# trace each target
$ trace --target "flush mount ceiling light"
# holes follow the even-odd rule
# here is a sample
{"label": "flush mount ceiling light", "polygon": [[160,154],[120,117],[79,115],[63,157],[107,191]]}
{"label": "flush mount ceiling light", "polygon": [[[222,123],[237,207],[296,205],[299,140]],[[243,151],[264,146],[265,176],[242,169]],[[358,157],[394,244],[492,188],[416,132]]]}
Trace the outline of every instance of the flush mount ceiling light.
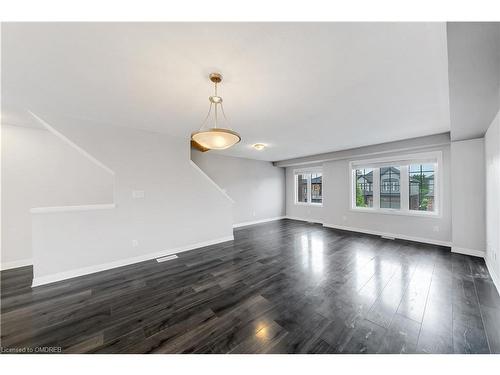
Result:
{"label": "flush mount ceiling light", "polygon": [[257,144],[253,144],[252,147],[257,150],[260,151],[264,149],[265,147],[265,145],[261,143],[255,143]]}
{"label": "flush mount ceiling light", "polygon": [[[219,115],[219,106],[221,115],[227,124],[228,121],[225,115],[223,105],[223,98],[217,95],[217,86],[222,80],[222,75],[218,73],[211,73],[209,78],[215,85],[214,95],[209,97],[210,105],[208,113],[199,130],[191,134],[191,140],[202,146],[203,148],[215,150],[223,150],[232,146],[241,141],[240,135],[231,129],[218,127]],[[212,107],[213,109],[213,127],[205,128],[205,126],[210,118],[212,113]]]}

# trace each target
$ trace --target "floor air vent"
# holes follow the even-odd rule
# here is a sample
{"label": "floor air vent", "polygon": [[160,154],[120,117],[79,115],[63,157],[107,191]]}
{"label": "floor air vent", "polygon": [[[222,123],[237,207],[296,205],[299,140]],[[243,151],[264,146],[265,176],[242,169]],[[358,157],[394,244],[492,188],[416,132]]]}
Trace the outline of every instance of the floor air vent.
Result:
{"label": "floor air vent", "polygon": [[171,260],[178,258],[178,256],[176,255],[171,255],[169,256],[161,257],[156,259],[157,262],[163,262]]}

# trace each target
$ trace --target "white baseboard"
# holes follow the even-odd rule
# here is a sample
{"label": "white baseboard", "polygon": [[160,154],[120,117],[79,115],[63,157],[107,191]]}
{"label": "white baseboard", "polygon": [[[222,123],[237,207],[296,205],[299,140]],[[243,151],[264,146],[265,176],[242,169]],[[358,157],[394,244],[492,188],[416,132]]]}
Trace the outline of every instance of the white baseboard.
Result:
{"label": "white baseboard", "polygon": [[141,262],[154,259],[165,256],[179,253],[195,249],[220,243],[234,240],[233,235],[190,245],[157,252],[120,260],[103,264],[95,265],[72,270],[45,276],[38,277],[34,277],[32,284],[32,287],[48,284],[93,273]]}
{"label": "white baseboard", "polygon": [[263,223],[273,221],[280,220],[285,218],[285,216],[278,216],[280,217],[276,217],[258,220],[253,221],[243,222],[235,224],[233,224],[233,228],[237,228],[246,226],[251,225]]}
{"label": "white baseboard", "polygon": [[22,267],[26,266],[30,266],[33,264],[33,260],[31,258],[29,259],[24,259],[16,261],[6,262],[0,264],[0,270],[5,270]]}
{"label": "white baseboard", "polygon": [[500,275],[498,275],[495,271],[495,270],[488,257],[485,257],[485,262],[488,270],[490,274],[494,284],[499,294],[500,294]]}
{"label": "white baseboard", "polygon": [[485,251],[482,251],[474,249],[465,248],[454,246],[452,246],[451,250],[453,253],[457,253],[466,255],[478,257],[485,258]]}
{"label": "white baseboard", "polygon": [[359,228],[343,226],[332,224],[323,224],[323,226],[331,228],[349,231],[362,233],[374,235],[382,236],[411,241],[424,243],[448,247],[451,247],[451,242],[425,238],[403,235],[394,233],[390,233],[378,231]]}
{"label": "white baseboard", "polygon": [[293,220],[303,221],[306,222],[310,222],[314,223],[323,224],[323,222],[317,219],[309,218],[305,218],[290,216],[285,216],[285,218]]}

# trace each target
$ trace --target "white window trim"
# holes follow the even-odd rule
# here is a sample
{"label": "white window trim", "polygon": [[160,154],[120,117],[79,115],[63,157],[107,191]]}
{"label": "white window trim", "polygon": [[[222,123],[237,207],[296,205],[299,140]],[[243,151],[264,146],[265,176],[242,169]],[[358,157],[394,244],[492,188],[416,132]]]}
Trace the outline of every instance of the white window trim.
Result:
{"label": "white window trim", "polygon": [[322,194],[322,203],[313,203],[311,197],[312,193],[311,184],[311,179],[308,180],[307,191],[307,198],[308,202],[300,202],[297,200],[298,192],[298,186],[297,175],[301,174],[305,174],[322,173],[322,183],[323,181],[323,171],[322,167],[312,167],[310,168],[300,169],[296,169],[293,171],[294,185],[294,205],[298,205],[320,207],[324,206],[323,205],[324,198]]}
{"label": "white window trim", "polygon": [[[441,151],[434,151],[434,152],[411,154],[402,156],[388,157],[373,159],[350,161],[349,166],[351,171],[350,186],[350,211],[364,213],[386,214],[438,218],[442,218],[442,201],[441,197],[442,177],[441,169],[443,164]],[[435,192],[435,211],[418,211],[409,209],[409,195],[408,166],[411,164],[425,164],[434,164],[435,170],[434,186]],[[400,167],[400,209],[380,208],[380,167],[391,165],[396,167]],[[355,179],[355,170],[363,168],[374,168],[373,183],[373,207],[356,207],[355,196],[356,196]]]}

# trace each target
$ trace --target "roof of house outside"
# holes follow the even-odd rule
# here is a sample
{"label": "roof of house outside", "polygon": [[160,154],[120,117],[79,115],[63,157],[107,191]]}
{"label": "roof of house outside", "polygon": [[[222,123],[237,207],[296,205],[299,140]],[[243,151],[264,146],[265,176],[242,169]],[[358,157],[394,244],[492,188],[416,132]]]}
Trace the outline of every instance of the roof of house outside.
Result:
{"label": "roof of house outside", "polygon": [[[363,178],[365,178],[367,183],[373,183],[373,171],[370,171],[370,172],[364,175],[358,177],[358,179]],[[395,176],[399,176],[400,171],[397,169],[393,167],[389,167],[389,169],[385,170],[383,174],[382,175],[388,174],[390,169]],[[411,181],[416,182],[420,182],[420,180],[416,178],[412,177],[416,175],[412,175]],[[431,175],[425,176],[429,179],[434,178],[434,174],[429,174]]]}

